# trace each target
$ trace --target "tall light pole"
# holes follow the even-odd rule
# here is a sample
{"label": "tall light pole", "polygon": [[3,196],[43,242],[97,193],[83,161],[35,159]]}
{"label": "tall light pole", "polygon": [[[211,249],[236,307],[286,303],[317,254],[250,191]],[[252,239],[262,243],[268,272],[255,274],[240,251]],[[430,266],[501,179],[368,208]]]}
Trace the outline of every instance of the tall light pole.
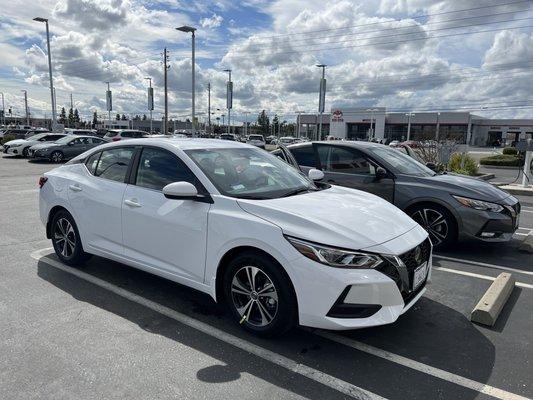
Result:
{"label": "tall light pole", "polygon": [[107,84],[106,99],[106,106],[108,113],[108,128],[112,127],[111,126],[111,120],[112,100],[112,95],[110,89],[110,82],[104,82]]}
{"label": "tall light pole", "polygon": [[326,84],[325,73],[325,68],[328,66],[324,64],[317,64],[316,66],[320,68],[322,68],[322,77],[320,81],[319,98],[319,119],[320,117],[319,126],[318,136],[317,140],[321,140],[322,130],[322,123],[323,115],[325,104]]}
{"label": "tall light pole", "polygon": [[149,80],[148,97],[148,107],[150,114],[150,133],[152,136],[153,132],[153,128],[152,117],[154,106],[153,96],[152,79],[151,77],[146,77],[143,79],[148,80]]}
{"label": "tall light pole", "polygon": [[2,97],[2,123],[5,127],[6,123],[5,110],[4,98],[4,94],[5,93],[1,92],[0,93]]}
{"label": "tall light pole", "polygon": [[415,116],[415,114],[411,112],[407,113],[409,114],[406,114],[408,117],[407,136],[406,140],[408,141],[410,140],[411,122],[411,117],[414,116]]}
{"label": "tall light pole", "polygon": [[248,136],[248,114],[251,112],[245,111],[243,113],[245,116],[244,127],[245,125],[245,137]]}
{"label": "tall light pole", "polygon": [[438,143],[439,139],[439,135],[440,121],[440,112],[437,112],[436,129],[436,140]]}
{"label": "tall light pole", "polygon": [[189,31],[192,35],[192,125],[193,135],[197,134],[196,133],[195,106],[195,34],[196,28],[189,26],[183,26],[176,28],[179,31],[188,33]]}
{"label": "tall light pole", "polygon": [[55,101],[53,81],[52,68],[49,32],[49,28],[48,19],[40,17],[37,17],[32,20],[39,22],[44,22],[46,27],[47,45],[48,60],[49,68],[49,75],[51,95],[52,117],[52,130],[54,129],[57,122],[56,119],[56,106]]}
{"label": "tall light pole", "polygon": [[227,89],[227,98],[228,122],[227,133],[230,134],[231,132],[231,113],[233,94],[233,84],[231,78],[231,74],[232,70],[230,69],[225,69],[224,72],[228,72],[229,78],[228,76]]}
{"label": "tall light pole", "polygon": [[209,81],[207,86],[208,94],[208,128],[207,130],[209,135],[211,135],[212,131],[211,133],[211,85]]}
{"label": "tall light pole", "polygon": [[29,126],[29,115],[28,106],[27,95],[27,91],[25,90],[21,90],[24,94],[25,112],[26,121],[26,125]]}

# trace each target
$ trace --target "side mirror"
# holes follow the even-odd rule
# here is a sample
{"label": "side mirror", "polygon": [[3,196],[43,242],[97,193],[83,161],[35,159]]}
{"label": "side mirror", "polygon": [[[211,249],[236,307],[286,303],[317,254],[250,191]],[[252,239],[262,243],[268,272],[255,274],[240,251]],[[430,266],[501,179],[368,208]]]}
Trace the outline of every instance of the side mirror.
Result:
{"label": "side mirror", "polygon": [[322,179],[324,178],[324,174],[323,171],[313,168],[309,170],[308,174],[308,178],[313,181],[317,181]]}
{"label": "side mirror", "polygon": [[381,167],[377,167],[376,170],[375,174],[375,178],[378,182],[380,180],[388,177],[387,171],[383,168]]}
{"label": "side mirror", "polygon": [[426,164],[426,168],[427,167],[432,170],[435,171],[436,171],[437,167],[435,163],[429,162],[427,162]]}
{"label": "side mirror", "polygon": [[191,200],[197,198],[198,194],[196,187],[191,183],[182,181],[183,182],[177,182],[171,183],[167,185],[163,188],[163,193],[166,198],[171,199],[185,200],[187,199]]}

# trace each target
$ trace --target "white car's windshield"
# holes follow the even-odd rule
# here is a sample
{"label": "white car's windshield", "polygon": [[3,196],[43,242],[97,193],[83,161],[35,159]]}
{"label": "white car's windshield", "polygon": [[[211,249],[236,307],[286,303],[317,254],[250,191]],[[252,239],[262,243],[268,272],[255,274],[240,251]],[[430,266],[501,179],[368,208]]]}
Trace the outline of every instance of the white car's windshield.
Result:
{"label": "white car's windshield", "polygon": [[34,141],[38,140],[47,135],[47,133],[39,133],[41,134],[36,134],[31,136],[27,138],[25,139],[29,141]]}
{"label": "white car's windshield", "polygon": [[222,194],[233,197],[257,199],[270,199],[293,195],[304,192],[318,190],[314,183],[304,176],[298,171],[275,156],[262,150],[254,148],[227,148],[223,149],[205,149],[191,150],[185,151],[206,175]]}
{"label": "white car's windshield", "polygon": [[391,172],[401,174],[419,176],[434,176],[436,173],[421,163],[413,159],[413,158],[394,149],[386,146],[372,147],[369,151],[377,157],[395,169]]}
{"label": "white car's windshield", "polygon": [[262,141],[264,140],[262,136],[258,135],[250,135],[248,138],[248,140],[255,140]]}
{"label": "white car's windshield", "polygon": [[55,141],[54,143],[57,144],[63,145],[68,143],[69,142],[73,139],[72,135],[68,135],[68,136],[63,137]]}

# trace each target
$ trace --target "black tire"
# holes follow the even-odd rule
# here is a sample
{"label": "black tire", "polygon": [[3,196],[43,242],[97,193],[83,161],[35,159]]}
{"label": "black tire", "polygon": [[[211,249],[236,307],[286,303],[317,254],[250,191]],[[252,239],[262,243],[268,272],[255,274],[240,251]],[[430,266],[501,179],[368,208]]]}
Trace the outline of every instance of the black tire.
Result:
{"label": "black tire", "polygon": [[[225,302],[234,320],[246,330],[259,336],[268,337],[279,336],[291,329],[297,321],[297,303],[293,289],[287,276],[281,266],[266,256],[256,252],[247,252],[239,255],[230,261],[223,278],[223,286]],[[247,277],[248,267],[257,269],[254,279],[256,287],[250,291],[250,280],[242,279],[243,275]],[[239,284],[250,293],[247,295],[240,289]],[[252,302],[248,308],[243,308],[248,302]],[[273,285],[273,289],[268,284],[268,280]],[[242,292],[236,294],[235,289]],[[237,310],[240,304],[241,311]]]}
{"label": "black tire", "polygon": [[26,158],[29,157],[29,147],[25,147],[22,151],[22,156]]}
{"label": "black tire", "polygon": [[50,156],[50,160],[53,162],[59,163],[63,161],[64,157],[64,154],[60,151],[53,151]]}
{"label": "black tire", "polygon": [[74,219],[68,211],[64,210],[59,210],[52,218],[50,228],[50,232],[54,249],[57,256],[63,263],[72,266],[79,266],[86,262],[91,256],[90,254],[84,252],[80,236]]}
{"label": "black tire", "polygon": [[408,214],[427,231],[434,247],[435,248],[445,248],[456,242],[457,238],[457,224],[453,215],[445,208],[436,204],[420,204],[410,208]]}

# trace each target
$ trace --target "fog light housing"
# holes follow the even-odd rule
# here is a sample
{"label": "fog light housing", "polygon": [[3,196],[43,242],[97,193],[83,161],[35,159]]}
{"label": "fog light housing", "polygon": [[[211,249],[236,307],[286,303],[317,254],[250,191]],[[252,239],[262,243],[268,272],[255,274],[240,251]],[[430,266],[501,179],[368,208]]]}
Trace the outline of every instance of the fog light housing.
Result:
{"label": "fog light housing", "polygon": [[496,238],[500,236],[501,236],[501,232],[481,232],[479,236],[482,238]]}

